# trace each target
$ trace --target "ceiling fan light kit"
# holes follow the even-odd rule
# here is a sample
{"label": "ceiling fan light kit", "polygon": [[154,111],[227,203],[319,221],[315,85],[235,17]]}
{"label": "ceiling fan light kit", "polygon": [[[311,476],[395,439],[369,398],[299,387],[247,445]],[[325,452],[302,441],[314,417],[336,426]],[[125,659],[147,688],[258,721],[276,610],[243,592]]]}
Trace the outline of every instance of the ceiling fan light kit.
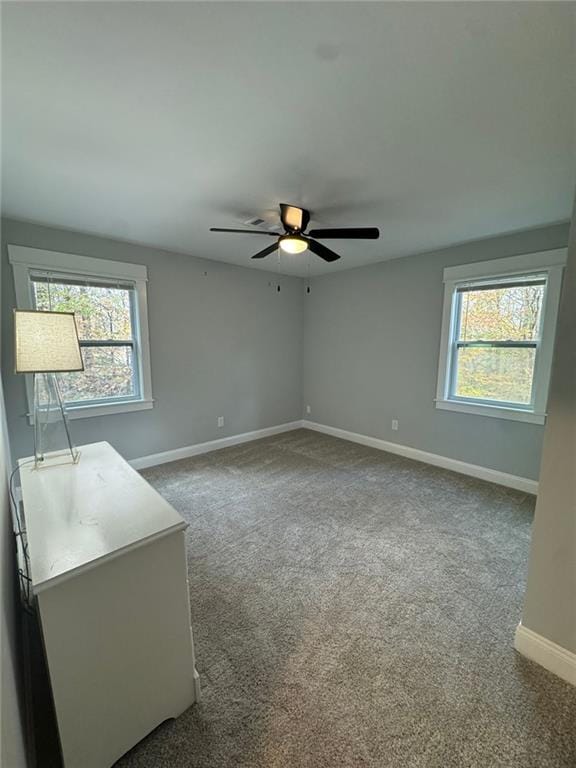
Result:
{"label": "ceiling fan light kit", "polygon": [[285,252],[291,254],[296,254],[304,252],[308,249],[308,242],[303,237],[290,235],[280,237],[278,244],[280,248]]}
{"label": "ceiling fan light kit", "polygon": [[275,243],[252,256],[253,259],[264,258],[278,249],[290,254],[304,253],[307,249],[327,262],[332,262],[338,260],[340,256],[316,240],[329,238],[338,239],[379,239],[379,229],[375,227],[316,229],[306,233],[306,228],[310,220],[310,212],[300,207],[286,204],[280,204],[280,217],[285,234],[279,236],[273,231],[220,228],[210,228],[214,232],[239,233],[268,235],[278,239]]}

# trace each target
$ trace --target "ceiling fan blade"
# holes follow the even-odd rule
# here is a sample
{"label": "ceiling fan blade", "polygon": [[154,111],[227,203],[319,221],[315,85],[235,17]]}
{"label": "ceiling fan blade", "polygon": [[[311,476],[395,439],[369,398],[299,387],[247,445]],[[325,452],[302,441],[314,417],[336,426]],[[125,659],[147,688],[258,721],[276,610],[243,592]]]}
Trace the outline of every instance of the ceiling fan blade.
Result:
{"label": "ceiling fan blade", "polygon": [[277,242],[269,246],[251,257],[253,259],[259,259],[263,258],[272,253],[279,247]]}
{"label": "ceiling fan blade", "polygon": [[305,209],[287,204],[280,204],[281,217],[280,215],[282,224],[285,230],[303,232],[310,221],[310,213]]}
{"label": "ceiling fan blade", "polygon": [[322,244],[313,240],[308,240],[308,245],[310,250],[315,254],[327,262],[332,262],[340,259],[340,256]]}
{"label": "ceiling fan blade", "polygon": [[231,229],[227,228],[210,228],[211,233],[212,232],[237,233],[254,234],[266,235],[275,237],[279,237],[277,232],[271,232],[260,230]]}
{"label": "ceiling fan blade", "polygon": [[379,229],[375,227],[367,227],[365,228],[340,228],[318,229],[313,230],[308,233],[309,236],[322,239],[328,238],[343,239],[379,239]]}

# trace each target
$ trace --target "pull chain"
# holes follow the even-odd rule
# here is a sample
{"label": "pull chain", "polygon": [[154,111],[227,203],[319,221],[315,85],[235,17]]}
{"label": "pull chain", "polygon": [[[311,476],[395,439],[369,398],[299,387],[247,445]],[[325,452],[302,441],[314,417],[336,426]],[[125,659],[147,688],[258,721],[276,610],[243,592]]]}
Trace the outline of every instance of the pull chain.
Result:
{"label": "pull chain", "polygon": [[[281,249],[278,245],[277,252],[277,262],[278,280],[280,279],[281,265]],[[280,282],[278,282],[277,287],[277,292],[279,293],[281,289]]]}

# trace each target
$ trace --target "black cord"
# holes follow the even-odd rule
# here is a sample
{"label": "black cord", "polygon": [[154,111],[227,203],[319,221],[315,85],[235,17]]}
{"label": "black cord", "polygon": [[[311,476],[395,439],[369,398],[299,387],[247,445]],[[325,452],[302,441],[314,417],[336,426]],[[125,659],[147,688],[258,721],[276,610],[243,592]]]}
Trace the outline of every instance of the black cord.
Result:
{"label": "black cord", "polygon": [[9,493],[16,525],[15,537],[18,543],[19,539],[24,563],[24,570],[18,565],[17,571],[20,583],[20,594],[24,610],[28,613],[34,614],[34,611],[31,596],[31,578],[29,565],[28,544],[25,527],[20,516],[20,508],[15,496],[13,483],[15,475],[20,471],[21,467],[35,462],[34,458],[17,465],[12,472],[9,479]]}

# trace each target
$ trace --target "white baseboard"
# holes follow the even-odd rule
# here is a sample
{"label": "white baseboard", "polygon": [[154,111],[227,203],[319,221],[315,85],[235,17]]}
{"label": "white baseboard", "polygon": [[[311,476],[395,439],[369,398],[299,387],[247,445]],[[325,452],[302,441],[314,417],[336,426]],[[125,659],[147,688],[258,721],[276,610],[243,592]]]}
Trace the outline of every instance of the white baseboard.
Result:
{"label": "white baseboard", "polygon": [[301,425],[305,428],[399,455],[466,475],[535,495],[538,491],[538,482],[530,479],[471,464],[403,445],[329,426],[310,421],[304,420]]}
{"label": "white baseboard", "polygon": [[138,470],[214,451],[228,447],[294,430],[302,427],[302,421],[295,421],[280,425],[231,436],[211,441],[200,443],[137,458],[130,461],[131,466]]}
{"label": "white baseboard", "polygon": [[131,465],[138,470],[209,452],[301,428],[305,428],[399,455],[480,479],[535,495],[538,489],[537,481],[467,463],[392,442],[305,420],[299,420],[284,424],[183,447],[137,458],[130,461]]}
{"label": "white baseboard", "polygon": [[554,674],[573,685],[576,685],[576,654],[569,651],[524,626],[520,623],[516,629],[514,646],[518,652],[539,664]]}

